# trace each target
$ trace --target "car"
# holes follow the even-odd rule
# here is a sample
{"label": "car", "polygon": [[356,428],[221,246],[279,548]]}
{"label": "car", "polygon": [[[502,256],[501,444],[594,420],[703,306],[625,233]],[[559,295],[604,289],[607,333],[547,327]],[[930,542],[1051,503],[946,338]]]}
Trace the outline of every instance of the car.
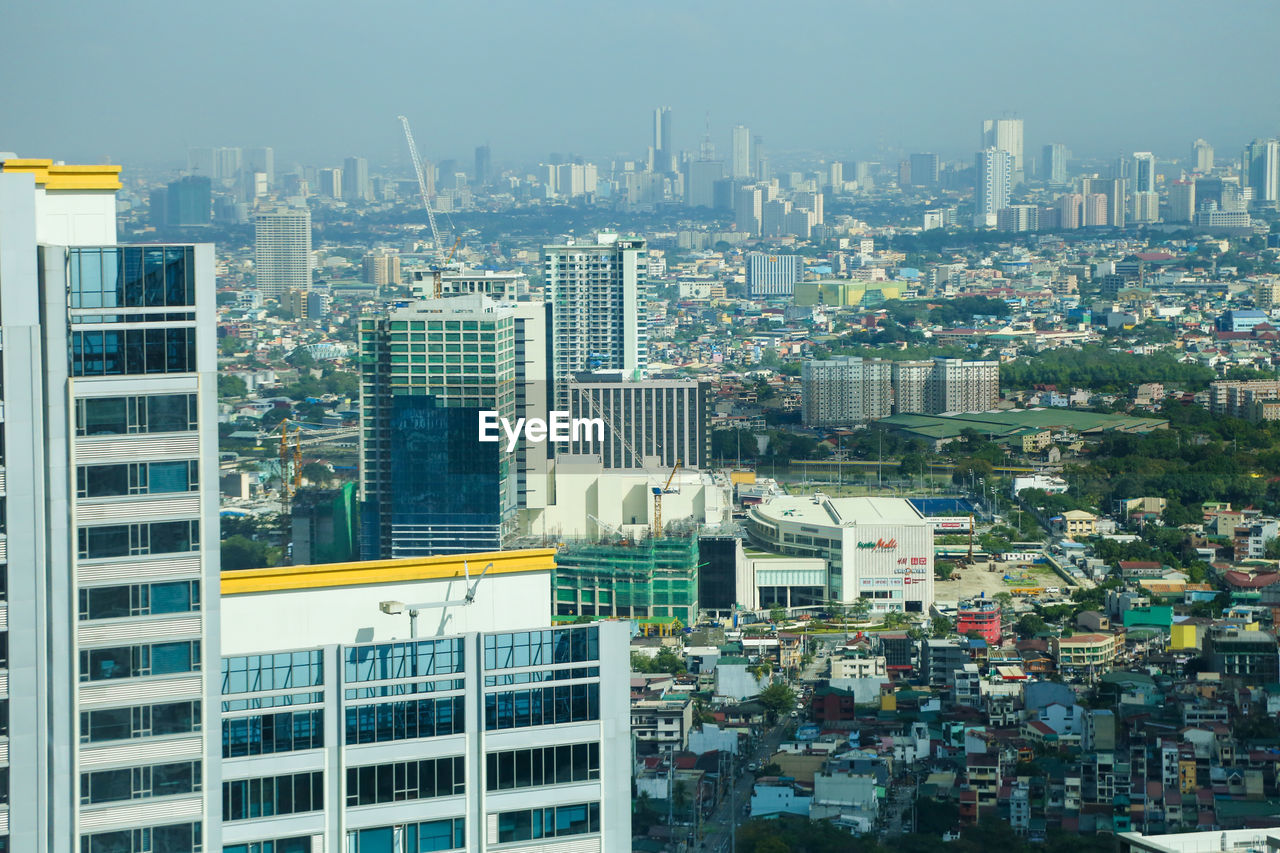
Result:
{"label": "car", "polygon": [[755,772],[759,769],[759,765],[755,762],[751,762],[747,768],[749,772]]}

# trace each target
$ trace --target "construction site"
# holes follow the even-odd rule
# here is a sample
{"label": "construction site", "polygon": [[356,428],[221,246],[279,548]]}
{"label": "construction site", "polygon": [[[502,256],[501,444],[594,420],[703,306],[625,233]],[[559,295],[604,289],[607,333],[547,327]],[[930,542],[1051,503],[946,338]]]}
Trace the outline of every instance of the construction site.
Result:
{"label": "construction site", "polygon": [[693,529],[681,529],[684,525],[668,525],[669,535],[586,543],[566,543],[557,554],[553,581],[555,612],[558,617],[575,618],[579,616],[629,618],[642,622],[692,624],[698,614],[698,539]]}

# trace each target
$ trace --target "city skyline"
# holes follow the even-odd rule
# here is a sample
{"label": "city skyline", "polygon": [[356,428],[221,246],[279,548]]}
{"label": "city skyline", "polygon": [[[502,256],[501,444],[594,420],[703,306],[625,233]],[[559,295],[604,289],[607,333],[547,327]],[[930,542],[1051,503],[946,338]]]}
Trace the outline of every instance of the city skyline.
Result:
{"label": "city skyline", "polygon": [[[465,162],[476,145],[492,140],[495,163],[535,161],[554,151],[641,159],[653,135],[653,108],[670,106],[674,150],[696,152],[710,113],[714,141],[727,152],[731,127],[742,124],[763,137],[772,153],[818,151],[859,158],[896,150],[938,151],[945,159],[973,156],[976,121],[1011,115],[1025,120],[1028,152],[1058,141],[1082,157],[1146,150],[1181,157],[1191,139],[1205,137],[1222,151],[1235,150],[1274,129],[1257,119],[1251,90],[1236,81],[1276,75],[1280,61],[1264,52],[1245,52],[1228,65],[1170,64],[1165,58],[1234,39],[1233,21],[1247,16],[1256,29],[1280,23],[1280,9],[1261,3],[1243,3],[1231,20],[1207,18],[1192,4],[1131,3],[1117,9],[1093,3],[1029,11],[1003,1],[932,10],[926,22],[905,5],[861,4],[837,11],[812,3],[789,11],[789,21],[823,20],[807,40],[767,42],[773,62],[743,62],[778,27],[724,5],[695,16],[670,3],[629,13],[632,49],[609,38],[610,17],[556,16],[574,37],[575,51],[550,53],[534,34],[542,24],[533,8],[503,3],[508,29],[490,33],[467,7],[386,5],[382,13],[352,22],[348,38],[381,40],[383,27],[450,32],[450,39],[431,42],[431,55],[447,67],[482,49],[506,56],[504,63],[471,67],[467,79],[424,89],[412,52],[388,50],[364,58],[356,67],[330,61],[315,45],[327,18],[322,9],[302,20],[269,8],[253,7],[258,26],[246,31],[236,4],[191,13],[179,38],[162,38],[167,24],[152,19],[145,31],[118,26],[129,14],[77,8],[57,49],[33,43],[6,44],[2,59],[12,79],[39,78],[43,86],[12,88],[1,103],[12,126],[0,138],[0,148],[85,162],[180,163],[188,146],[272,145],[284,161],[338,162],[354,154],[374,162],[404,160],[393,116],[403,112],[424,128],[422,144],[428,159],[455,157]],[[123,122],[104,76],[87,72],[108,43],[113,54],[134,56],[132,69],[166,105],[165,122]],[[1037,58],[1020,74],[998,75],[985,70],[1002,58],[995,54],[959,64],[929,56],[950,57],[965,33]],[[1161,92],[1175,91],[1197,109],[1167,109],[1134,121],[1134,97],[1156,66],[1162,68]],[[1095,10],[1110,23],[1090,36],[1099,62],[1076,64],[1056,33],[1091,19]],[[556,122],[546,121],[549,101],[566,90],[592,100],[593,109],[558,110]],[[16,35],[39,26],[34,10],[17,9],[5,31]],[[850,74],[867,76],[846,109],[831,109]],[[904,41],[913,44],[914,65],[903,67],[898,53]],[[833,85],[810,85],[785,69],[798,64],[806,81],[830,80]],[[45,116],[50,96],[66,108]],[[864,72],[884,67],[898,70],[894,75]],[[278,90],[292,93],[282,109]]]}

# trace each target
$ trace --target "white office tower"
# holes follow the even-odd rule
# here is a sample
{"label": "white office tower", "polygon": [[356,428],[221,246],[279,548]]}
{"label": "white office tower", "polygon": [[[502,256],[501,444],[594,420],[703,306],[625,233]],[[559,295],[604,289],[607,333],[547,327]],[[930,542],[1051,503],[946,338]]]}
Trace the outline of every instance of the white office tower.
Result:
{"label": "white office tower", "polygon": [[842,426],[887,417],[892,413],[892,365],[889,361],[867,360],[856,357],[842,357],[825,360],[803,362],[801,381],[803,423],[807,426]]}
{"label": "white office tower", "polygon": [[668,172],[672,170],[675,152],[672,146],[672,112],[670,107],[659,107],[654,110],[654,123],[652,147],[654,154],[653,170],[659,172]]}
{"label": "white office tower", "polygon": [[1131,213],[1135,222],[1156,222],[1159,218],[1159,200],[1156,190],[1156,163],[1154,155],[1149,152],[1135,152],[1133,156],[1131,187]]}
{"label": "white office tower", "polygon": [[983,121],[982,147],[986,148],[998,148],[1009,153],[1013,159],[1012,167],[1013,179],[1015,183],[1021,182],[1024,169],[1023,150],[1023,119],[1004,118]]}
{"label": "white office tower", "polygon": [[372,200],[372,188],[370,183],[367,159],[359,157],[349,157],[344,160],[341,176],[342,182],[342,199],[349,201],[358,201],[362,202]]}
{"label": "white office tower", "polygon": [[0,312],[4,349],[3,486],[8,535],[0,536],[0,564],[8,568],[0,619],[7,656],[0,658],[0,701],[7,726],[0,758],[6,805],[0,807],[0,849],[15,851],[144,851],[174,853],[222,850],[218,826],[219,765],[206,761],[218,719],[218,684],[208,665],[217,660],[219,591],[214,262],[212,245],[116,245],[115,204],[119,167],[64,165],[0,156]]}
{"label": "white office tower", "polygon": [[748,292],[752,297],[785,296],[793,294],[796,282],[802,280],[804,267],[802,257],[798,255],[782,255],[753,252],[747,254],[746,273]]}
{"label": "white office tower", "polygon": [[1214,147],[1204,139],[1198,138],[1192,145],[1192,161],[1195,171],[1206,174],[1213,171],[1214,165]]}
{"label": "white office tower", "polygon": [[647,304],[650,293],[646,244],[642,238],[600,233],[594,242],[576,242],[544,247],[544,285],[552,305],[553,327],[553,372],[558,408],[567,408],[567,383],[575,372],[600,370],[619,371],[628,379],[644,378],[648,365],[648,319]]}
{"label": "white office tower", "polygon": [[932,413],[959,412],[978,412],[990,410],[999,400],[999,361],[968,361],[956,358],[934,358],[930,378],[929,397],[926,401]]}
{"label": "white office tower", "polygon": [[976,154],[975,164],[977,173],[977,183],[975,194],[974,226],[980,228],[996,226],[999,211],[1008,207],[1013,183],[1013,156],[1006,150],[996,147],[989,147]]}
{"label": "white office tower", "polygon": [[1252,203],[1255,207],[1263,205],[1274,205],[1280,198],[1280,142],[1275,139],[1254,139],[1243,151],[1241,173],[1246,186],[1252,190]]}
{"label": "white office tower", "polygon": [[629,626],[625,621],[551,628],[551,584],[554,550],[544,549],[230,572],[224,575],[221,722],[222,843],[205,853],[422,853],[426,851],[501,851],[610,853],[630,846]]}
{"label": "white office tower", "polygon": [[261,210],[255,213],[255,277],[258,292],[263,299],[278,299],[290,290],[306,291],[311,285],[312,243],[311,216],[308,208],[280,206]]}
{"label": "white office tower", "polygon": [[1064,185],[1067,180],[1067,150],[1065,145],[1058,143],[1054,143],[1043,146],[1039,178],[1045,182],[1055,185]]}
{"label": "white office tower", "polygon": [[745,180],[752,177],[751,136],[749,128],[738,124],[732,130],[731,149],[732,153],[731,166],[731,175],[734,179]]}

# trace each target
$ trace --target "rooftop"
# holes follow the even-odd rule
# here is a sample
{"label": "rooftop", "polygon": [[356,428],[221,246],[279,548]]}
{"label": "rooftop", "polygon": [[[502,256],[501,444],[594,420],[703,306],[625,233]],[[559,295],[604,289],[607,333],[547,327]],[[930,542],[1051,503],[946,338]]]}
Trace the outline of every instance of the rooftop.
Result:
{"label": "rooftop", "polygon": [[787,520],[805,524],[840,527],[879,524],[894,524],[918,526],[927,524],[919,511],[907,500],[899,498],[864,497],[830,498],[822,495],[807,496],[777,496],[754,508],[764,518],[777,521]]}
{"label": "rooftop", "polygon": [[555,549],[527,549],[522,550],[428,557],[226,571],[221,575],[221,594],[225,596],[261,592],[320,588],[463,578],[468,567],[474,579],[491,562],[488,574],[553,571]]}

